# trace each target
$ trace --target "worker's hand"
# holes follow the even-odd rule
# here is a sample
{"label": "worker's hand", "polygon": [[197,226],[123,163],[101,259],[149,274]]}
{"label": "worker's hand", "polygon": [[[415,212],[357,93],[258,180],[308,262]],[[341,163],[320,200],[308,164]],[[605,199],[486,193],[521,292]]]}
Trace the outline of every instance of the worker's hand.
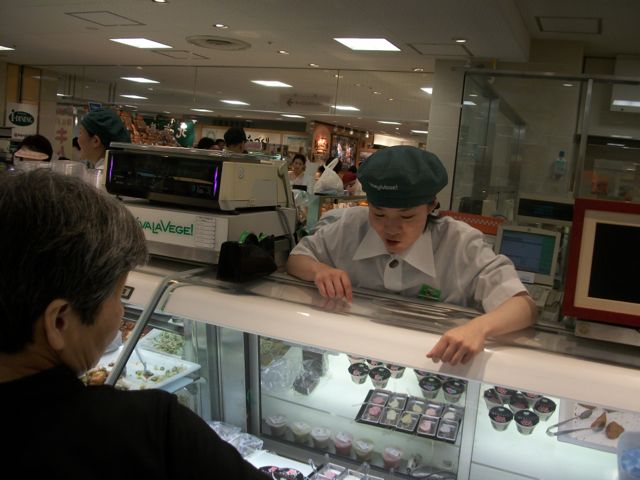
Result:
{"label": "worker's hand", "polygon": [[351,283],[347,273],[343,270],[330,267],[326,265],[322,265],[315,275],[314,282],[322,296],[328,298],[344,298],[349,302],[351,302],[353,296]]}
{"label": "worker's hand", "polygon": [[464,325],[451,329],[444,333],[438,342],[426,356],[431,359],[436,363],[441,360],[452,365],[456,365],[459,363],[465,364],[478,353],[483,349],[485,341],[485,333],[478,323],[471,321]]}

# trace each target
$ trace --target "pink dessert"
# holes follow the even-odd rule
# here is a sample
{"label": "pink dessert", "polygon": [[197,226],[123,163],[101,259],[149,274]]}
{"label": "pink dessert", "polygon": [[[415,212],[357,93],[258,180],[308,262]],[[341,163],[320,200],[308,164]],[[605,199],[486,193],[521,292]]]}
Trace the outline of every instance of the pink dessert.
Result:
{"label": "pink dessert", "polygon": [[370,403],[380,404],[378,405],[380,405],[385,403],[386,399],[385,397],[379,395],[375,395],[370,399]]}
{"label": "pink dessert", "polygon": [[338,432],[334,438],[334,443],[335,449],[337,454],[345,456],[349,456],[351,451],[353,439],[353,435],[347,432]]}
{"label": "pink dessert", "polygon": [[369,408],[367,412],[369,416],[375,417],[379,415],[381,411],[381,407],[377,406],[373,406]]}
{"label": "pink dessert", "polygon": [[385,468],[389,469],[398,467],[402,458],[403,452],[402,450],[396,447],[386,447],[383,452],[383,459]]}

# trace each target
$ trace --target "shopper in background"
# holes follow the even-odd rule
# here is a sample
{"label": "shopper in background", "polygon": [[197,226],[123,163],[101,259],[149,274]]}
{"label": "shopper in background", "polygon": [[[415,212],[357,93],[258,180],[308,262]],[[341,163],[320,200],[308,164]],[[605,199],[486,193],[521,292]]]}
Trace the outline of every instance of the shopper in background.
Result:
{"label": "shopper in background", "polygon": [[215,141],[214,149],[217,150],[224,150],[225,146],[225,140],[221,138]]}
{"label": "shopper in background", "polygon": [[363,193],[362,186],[357,178],[357,174],[349,170],[343,173],[342,179],[344,188],[348,195],[362,195]]}
{"label": "shopper in background", "polygon": [[225,150],[236,153],[247,153],[244,148],[247,139],[245,131],[241,128],[237,127],[231,127],[225,132],[224,137],[225,142],[226,146]]}
{"label": "shopper in background", "polygon": [[76,161],[81,161],[81,150],[80,146],[78,142],[78,137],[73,137],[72,141],[71,160]]}
{"label": "shopper in background", "polygon": [[295,154],[291,163],[292,169],[289,174],[291,185],[306,185],[305,178],[306,157],[300,153]]}
{"label": "shopper in background", "polygon": [[216,148],[215,140],[209,137],[202,137],[199,141],[196,147],[198,149],[216,149],[215,146]]}
{"label": "shopper in background", "polygon": [[38,134],[27,136],[21,141],[14,155],[14,168],[17,170],[30,170],[38,168],[49,168],[53,153],[53,149],[51,144],[45,136]]}
{"label": "shopper in background", "polygon": [[116,335],[123,316],[121,293],[129,271],[146,260],[145,238],[134,217],[120,202],[74,177],[63,176],[44,169],[31,172],[0,176],[0,250],[8,253],[0,264],[0,421],[3,433],[12,439],[2,449],[3,468],[29,478],[156,478],[232,478],[263,479],[267,478],[243,460],[235,449],[221,440],[205,422],[178,401],[176,396],[160,390],[122,391],[106,385],[87,387],[77,377],[97,363],[105,348]]}
{"label": "shopper in background", "polygon": [[128,131],[117,113],[110,109],[100,109],[91,112],[84,116],[80,123],[78,141],[81,151],[82,159],[87,162],[87,166],[91,168],[104,169],[105,153],[109,147],[111,142],[119,142],[130,143],[131,139]]}
{"label": "shopper in background", "polygon": [[465,363],[482,350],[486,337],[512,332],[531,325],[535,319],[536,308],[508,258],[495,254],[485,242],[481,232],[466,224],[447,217],[439,218],[431,215],[439,206],[435,195],[447,185],[447,172],[436,155],[414,147],[398,146],[383,149],[373,154],[359,170],[358,177],[368,198],[369,206],[349,208],[336,222],[319,229],[314,235],[304,237],[291,253],[287,266],[288,272],[305,280],[314,281],[323,297],[352,299],[352,286],[390,291],[409,297],[417,297],[481,309],[486,313],[446,332],[426,356],[437,362],[441,360],[452,364]]}

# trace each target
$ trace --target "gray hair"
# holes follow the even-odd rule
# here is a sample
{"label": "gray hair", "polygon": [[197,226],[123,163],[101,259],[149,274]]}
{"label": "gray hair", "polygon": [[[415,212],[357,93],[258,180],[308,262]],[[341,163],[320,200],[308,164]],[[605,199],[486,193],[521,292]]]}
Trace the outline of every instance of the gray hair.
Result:
{"label": "gray hair", "polygon": [[3,257],[0,263],[0,352],[11,353],[19,352],[29,343],[33,341],[34,325],[51,301],[59,298],[68,300],[81,317],[83,323],[92,324],[101,305],[113,291],[119,279],[137,265],[146,262],[147,252],[144,236],[134,217],[120,202],[77,178],[64,176],[41,169],[26,173],[0,173],[0,252]]}

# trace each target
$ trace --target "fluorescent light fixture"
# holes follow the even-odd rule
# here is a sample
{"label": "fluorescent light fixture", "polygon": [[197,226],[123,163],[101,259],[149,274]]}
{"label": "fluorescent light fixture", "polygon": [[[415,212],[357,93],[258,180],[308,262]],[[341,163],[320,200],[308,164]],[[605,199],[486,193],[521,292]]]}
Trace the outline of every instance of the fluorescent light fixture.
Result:
{"label": "fluorescent light fixture", "polygon": [[631,139],[634,137],[626,135],[611,134],[610,137],[624,139]]}
{"label": "fluorescent light fixture", "polygon": [[478,94],[471,93],[470,95],[469,93],[469,97],[478,97]]}
{"label": "fluorescent light fixture", "polygon": [[219,23],[218,23],[214,24],[215,29],[216,28],[223,29],[227,29],[228,27],[227,25]]}
{"label": "fluorescent light fixture", "polygon": [[454,38],[454,40],[456,43],[463,44],[467,42],[467,40],[463,38]]}
{"label": "fluorescent light fixture", "polygon": [[608,142],[605,144],[608,146],[625,147],[625,144],[616,143]]}
{"label": "fluorescent light fixture", "polygon": [[165,4],[169,2],[166,0],[152,0],[153,3]]}
{"label": "fluorescent light fixture", "polygon": [[60,93],[55,94],[59,97],[69,97],[72,95]]}
{"label": "fluorescent light fixture", "polygon": [[463,105],[468,106],[475,106],[478,105],[474,102],[469,100],[465,100],[463,103]]}
{"label": "fluorescent light fixture", "polygon": [[318,68],[320,66],[317,64],[313,63],[309,63],[309,66],[314,68]]}
{"label": "fluorescent light fixture", "polygon": [[160,49],[166,49],[174,47],[157,42],[143,38],[114,38],[109,40],[119,43],[138,48],[149,49],[149,48]]}
{"label": "fluorescent light fixture", "polygon": [[290,53],[288,51],[284,50],[278,50],[277,54],[278,53],[284,55],[289,55]]}
{"label": "fluorescent light fixture", "polygon": [[573,87],[573,84],[571,83],[563,83],[563,86],[566,87]]}
{"label": "fluorescent light fixture", "polygon": [[0,45],[0,51],[12,51],[16,49],[13,48]]}
{"label": "fluorescent light fixture", "polygon": [[335,38],[333,39],[353,50],[364,51],[400,51],[400,49],[384,38]]}
{"label": "fluorescent light fixture", "polygon": [[288,84],[284,83],[280,81],[270,80],[253,80],[250,82],[257,84],[268,87],[280,87],[291,88],[292,86]]}
{"label": "fluorescent light fixture", "polygon": [[294,114],[282,114],[283,117],[292,118],[305,118],[305,117],[300,115]]}
{"label": "fluorescent light fixture", "polygon": [[138,83],[151,84],[156,84],[160,83],[160,82],[150,79],[142,77],[120,77],[121,79],[130,81]]}
{"label": "fluorescent light fixture", "polygon": [[191,108],[190,110],[192,111],[206,113],[212,113],[213,111],[213,110],[201,108]]}
{"label": "fluorescent light fixture", "polygon": [[381,124],[396,125],[403,125],[399,122],[391,121],[379,121],[377,122]]}
{"label": "fluorescent light fixture", "polygon": [[336,110],[353,111],[359,111],[359,109],[353,106],[343,105],[338,105],[334,108],[336,108]]}
{"label": "fluorescent light fixture", "polygon": [[433,88],[431,87],[424,87],[420,89],[426,93],[431,95],[433,92]]}
{"label": "fluorescent light fixture", "polygon": [[139,108],[138,107],[134,105],[131,105],[125,104],[125,107],[135,109]]}
{"label": "fluorescent light fixture", "polygon": [[249,105],[249,103],[237,100],[222,100],[220,101],[227,104],[236,105]]}
{"label": "fluorescent light fixture", "polygon": [[423,72],[424,70],[424,69],[420,67],[417,67],[413,68],[413,71],[416,72]]}
{"label": "fluorescent light fixture", "polygon": [[125,98],[136,99],[140,99],[140,100],[144,99],[145,100],[149,98],[147,97],[137,95],[129,94],[121,94],[120,96]]}
{"label": "fluorescent light fixture", "polygon": [[420,134],[428,134],[428,131],[426,130],[411,130],[411,133]]}
{"label": "fluorescent light fixture", "polygon": [[622,100],[614,100],[613,103],[614,106],[631,107],[640,107],[640,101]]}

